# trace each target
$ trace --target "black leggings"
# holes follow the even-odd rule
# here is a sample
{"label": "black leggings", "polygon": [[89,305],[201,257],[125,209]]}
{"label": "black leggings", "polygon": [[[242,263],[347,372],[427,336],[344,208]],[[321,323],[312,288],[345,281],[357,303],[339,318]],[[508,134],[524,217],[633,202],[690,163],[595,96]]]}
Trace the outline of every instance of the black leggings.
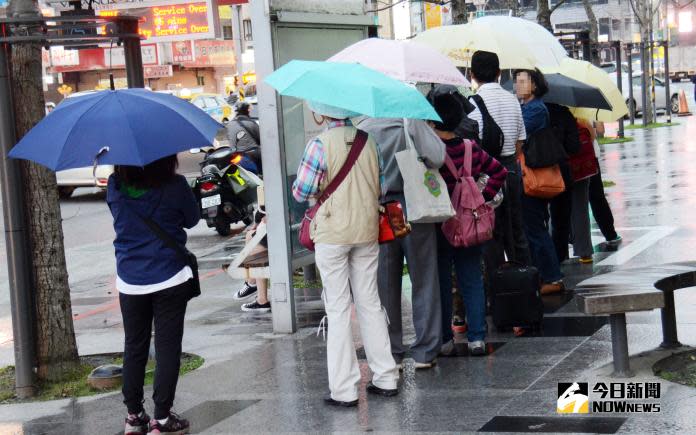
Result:
{"label": "black leggings", "polygon": [[119,294],[120,303],[125,333],[125,339],[122,393],[129,413],[136,414],[143,410],[143,388],[146,366],[148,359],[152,325],[154,319],[155,333],[156,365],[153,398],[155,405],[154,418],[159,419],[167,418],[174,401],[180,366],[185,313],[190,294],[190,283],[186,283],[146,295],[135,295]]}
{"label": "black leggings", "polygon": [[600,171],[590,179],[589,196],[589,200],[594,218],[604,237],[608,241],[615,240],[618,236],[614,226],[614,218],[606,197],[603,186],[603,182],[600,169]]}

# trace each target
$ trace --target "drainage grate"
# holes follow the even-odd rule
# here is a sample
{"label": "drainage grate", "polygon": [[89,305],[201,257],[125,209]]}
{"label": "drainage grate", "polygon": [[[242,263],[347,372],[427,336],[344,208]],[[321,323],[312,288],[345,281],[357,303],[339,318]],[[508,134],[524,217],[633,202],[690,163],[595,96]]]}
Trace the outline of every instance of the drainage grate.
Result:
{"label": "drainage grate", "polygon": [[554,417],[532,416],[496,416],[489,421],[477,431],[482,432],[510,432],[533,433],[584,433],[607,434],[615,434],[621,427],[627,418],[617,417],[584,417],[560,416]]}

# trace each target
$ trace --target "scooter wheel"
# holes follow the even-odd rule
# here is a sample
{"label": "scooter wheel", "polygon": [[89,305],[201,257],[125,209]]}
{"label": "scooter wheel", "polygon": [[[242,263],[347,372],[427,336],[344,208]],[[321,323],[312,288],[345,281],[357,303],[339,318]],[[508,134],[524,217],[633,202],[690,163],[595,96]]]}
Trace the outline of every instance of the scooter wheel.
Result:
{"label": "scooter wheel", "polygon": [[215,227],[215,228],[217,232],[220,236],[229,236],[231,233],[231,227],[229,223],[225,222],[216,222]]}

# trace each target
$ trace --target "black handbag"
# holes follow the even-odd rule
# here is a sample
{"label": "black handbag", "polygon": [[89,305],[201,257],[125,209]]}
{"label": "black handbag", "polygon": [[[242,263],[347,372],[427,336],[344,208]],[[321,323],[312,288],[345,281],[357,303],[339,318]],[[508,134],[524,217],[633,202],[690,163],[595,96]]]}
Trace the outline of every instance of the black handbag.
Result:
{"label": "black handbag", "polygon": [[553,127],[548,127],[539,130],[529,136],[523,148],[525,163],[529,168],[541,168],[550,167],[567,160],[568,156],[563,146],[563,142]]}
{"label": "black handbag", "polygon": [[189,281],[191,293],[189,299],[199,296],[201,292],[199,274],[199,270],[197,258],[194,254],[185,247],[180,245],[174,238],[163,230],[155,221],[150,218],[135,213],[159,239],[169,248],[175,251],[181,260],[192,270],[193,276]]}

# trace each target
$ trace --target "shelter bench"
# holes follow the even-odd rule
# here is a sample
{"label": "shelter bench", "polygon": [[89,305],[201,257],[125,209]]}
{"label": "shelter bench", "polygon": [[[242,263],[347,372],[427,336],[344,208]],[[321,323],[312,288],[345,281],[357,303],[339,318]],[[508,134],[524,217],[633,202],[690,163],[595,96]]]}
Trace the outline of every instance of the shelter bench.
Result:
{"label": "shelter bench", "polygon": [[652,266],[638,269],[626,269],[596,276],[583,281],[575,287],[576,301],[580,312],[589,315],[608,315],[610,322],[614,371],[612,377],[632,377],[629,361],[626,320],[626,312],[648,311],[660,307],[663,337],[662,348],[674,348],[682,346],[678,340],[674,299],[674,290],[696,286],[696,262],[687,262]]}

